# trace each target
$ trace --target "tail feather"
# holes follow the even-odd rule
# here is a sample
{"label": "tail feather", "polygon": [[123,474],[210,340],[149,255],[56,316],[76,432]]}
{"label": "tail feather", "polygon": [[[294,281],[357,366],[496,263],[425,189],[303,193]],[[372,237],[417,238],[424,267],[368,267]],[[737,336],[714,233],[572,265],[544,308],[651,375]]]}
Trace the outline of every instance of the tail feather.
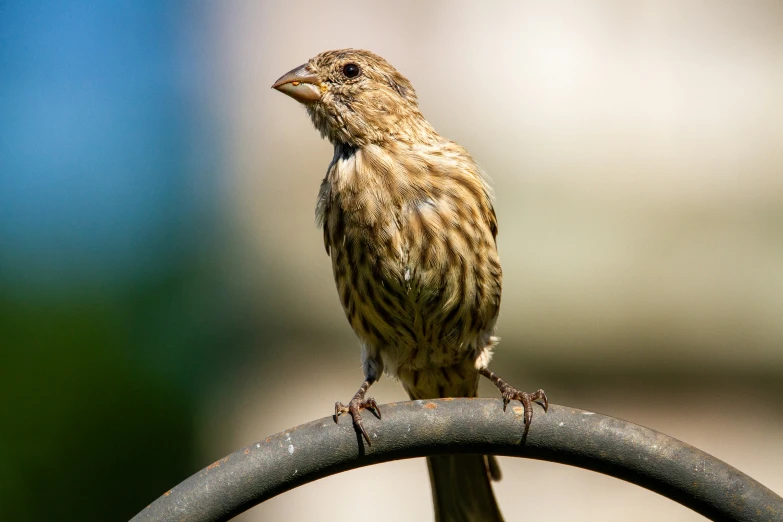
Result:
{"label": "tail feather", "polygon": [[[486,457],[482,455],[444,455],[427,458],[432,488],[435,517],[435,522],[503,522],[502,517],[491,487]],[[500,472],[495,463],[495,469]],[[493,467],[490,463],[489,468]]]}
{"label": "tail feather", "polygon": [[492,481],[500,481],[502,478],[502,474],[497,458],[493,455],[485,455],[486,461],[487,470]]}
{"label": "tail feather", "polygon": [[[490,484],[490,477],[494,480],[499,480],[501,475],[500,469],[495,457],[491,455],[442,455],[427,458],[431,484],[436,522],[503,522],[502,516]],[[428,399],[438,397],[476,397],[479,376],[469,358],[454,367],[410,372],[398,371],[398,376],[412,400]]]}

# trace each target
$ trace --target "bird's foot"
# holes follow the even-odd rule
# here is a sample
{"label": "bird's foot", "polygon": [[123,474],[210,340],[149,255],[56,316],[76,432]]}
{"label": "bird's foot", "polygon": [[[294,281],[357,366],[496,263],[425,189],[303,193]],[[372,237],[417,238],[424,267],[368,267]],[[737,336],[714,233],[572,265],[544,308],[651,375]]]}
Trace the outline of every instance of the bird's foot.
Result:
{"label": "bird's foot", "polygon": [[522,440],[526,439],[532,419],[533,415],[532,405],[534,401],[543,401],[544,410],[548,411],[548,400],[544,391],[540,389],[533,393],[523,392],[510,385],[489,369],[485,368],[478,371],[483,375],[490,379],[496,385],[500,391],[503,399],[503,409],[505,410],[509,402],[513,400],[518,400],[522,403],[524,414],[524,421],[525,427]]}
{"label": "bird's foot", "polygon": [[541,388],[533,393],[523,392],[518,390],[505,382],[504,386],[499,386],[503,400],[503,406],[504,412],[509,402],[513,400],[519,400],[522,404],[524,412],[524,418],[525,428],[523,438],[526,438],[533,417],[532,402],[542,400],[543,402],[544,411],[548,411],[548,401],[545,393]]}
{"label": "bird's foot", "polygon": [[363,409],[371,409],[380,420],[381,416],[380,410],[374,398],[372,397],[365,399],[364,396],[370,383],[365,382],[351,400],[347,406],[340,402],[335,402],[335,410],[334,419],[337,424],[338,418],[341,414],[348,413],[351,415],[355,429],[362,434],[368,445],[372,445],[370,438],[364,426],[360,412]]}

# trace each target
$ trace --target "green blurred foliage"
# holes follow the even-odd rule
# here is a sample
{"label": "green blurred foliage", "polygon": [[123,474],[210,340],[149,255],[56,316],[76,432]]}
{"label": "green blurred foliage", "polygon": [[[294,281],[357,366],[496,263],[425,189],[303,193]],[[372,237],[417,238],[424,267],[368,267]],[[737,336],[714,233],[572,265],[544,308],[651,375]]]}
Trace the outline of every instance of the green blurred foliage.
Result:
{"label": "green blurred foliage", "polygon": [[[74,300],[62,295],[59,299],[4,294],[0,300],[0,329],[3,333],[5,347],[0,354],[0,404],[5,420],[0,431],[0,510],[5,520],[122,520],[130,517],[159,494],[193,471],[193,395],[181,375],[191,359],[172,356],[160,357],[155,366],[144,365],[136,353],[143,338],[149,344],[144,348],[182,354],[204,352],[204,344],[193,344],[204,324],[181,317],[168,305],[193,284],[192,276],[172,273],[168,277],[118,291],[101,291]],[[189,334],[155,335],[168,329]]]}

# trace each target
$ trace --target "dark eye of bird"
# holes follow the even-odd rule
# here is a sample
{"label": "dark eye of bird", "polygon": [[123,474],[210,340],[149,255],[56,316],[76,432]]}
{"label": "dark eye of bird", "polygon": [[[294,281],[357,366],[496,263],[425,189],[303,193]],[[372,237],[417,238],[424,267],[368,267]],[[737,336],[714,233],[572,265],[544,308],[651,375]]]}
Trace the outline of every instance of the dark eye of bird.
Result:
{"label": "dark eye of bird", "polygon": [[359,66],[353,63],[349,63],[343,66],[343,74],[348,78],[354,78],[359,75],[361,71]]}

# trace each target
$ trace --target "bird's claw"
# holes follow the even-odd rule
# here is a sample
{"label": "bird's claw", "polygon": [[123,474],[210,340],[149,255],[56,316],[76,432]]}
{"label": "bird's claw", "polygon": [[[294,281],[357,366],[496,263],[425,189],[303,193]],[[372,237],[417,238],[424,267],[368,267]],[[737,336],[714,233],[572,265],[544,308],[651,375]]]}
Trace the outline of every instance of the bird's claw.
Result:
{"label": "bird's claw", "polygon": [[369,446],[373,445],[364,426],[360,411],[362,409],[371,409],[380,420],[381,412],[374,398],[371,397],[366,399],[358,396],[354,396],[347,406],[340,402],[335,402],[335,410],[334,419],[337,424],[338,418],[342,413],[350,413],[355,429],[361,433]]}
{"label": "bird's claw", "polygon": [[525,427],[522,442],[526,439],[533,416],[532,405],[534,401],[543,400],[544,411],[548,411],[548,400],[544,391],[540,389],[533,393],[522,392],[510,385],[489,369],[485,367],[478,370],[480,374],[491,380],[500,390],[503,401],[503,410],[505,411],[509,402],[513,400],[518,400],[522,403],[524,412],[524,421]]}
{"label": "bird's claw", "polygon": [[527,437],[530,425],[532,421],[533,414],[532,405],[534,401],[543,401],[544,412],[548,411],[548,400],[544,391],[540,389],[533,393],[522,392],[505,382],[503,385],[499,386],[503,400],[503,410],[505,411],[509,402],[513,400],[519,400],[522,404],[524,412],[524,422],[525,426],[523,439]]}

